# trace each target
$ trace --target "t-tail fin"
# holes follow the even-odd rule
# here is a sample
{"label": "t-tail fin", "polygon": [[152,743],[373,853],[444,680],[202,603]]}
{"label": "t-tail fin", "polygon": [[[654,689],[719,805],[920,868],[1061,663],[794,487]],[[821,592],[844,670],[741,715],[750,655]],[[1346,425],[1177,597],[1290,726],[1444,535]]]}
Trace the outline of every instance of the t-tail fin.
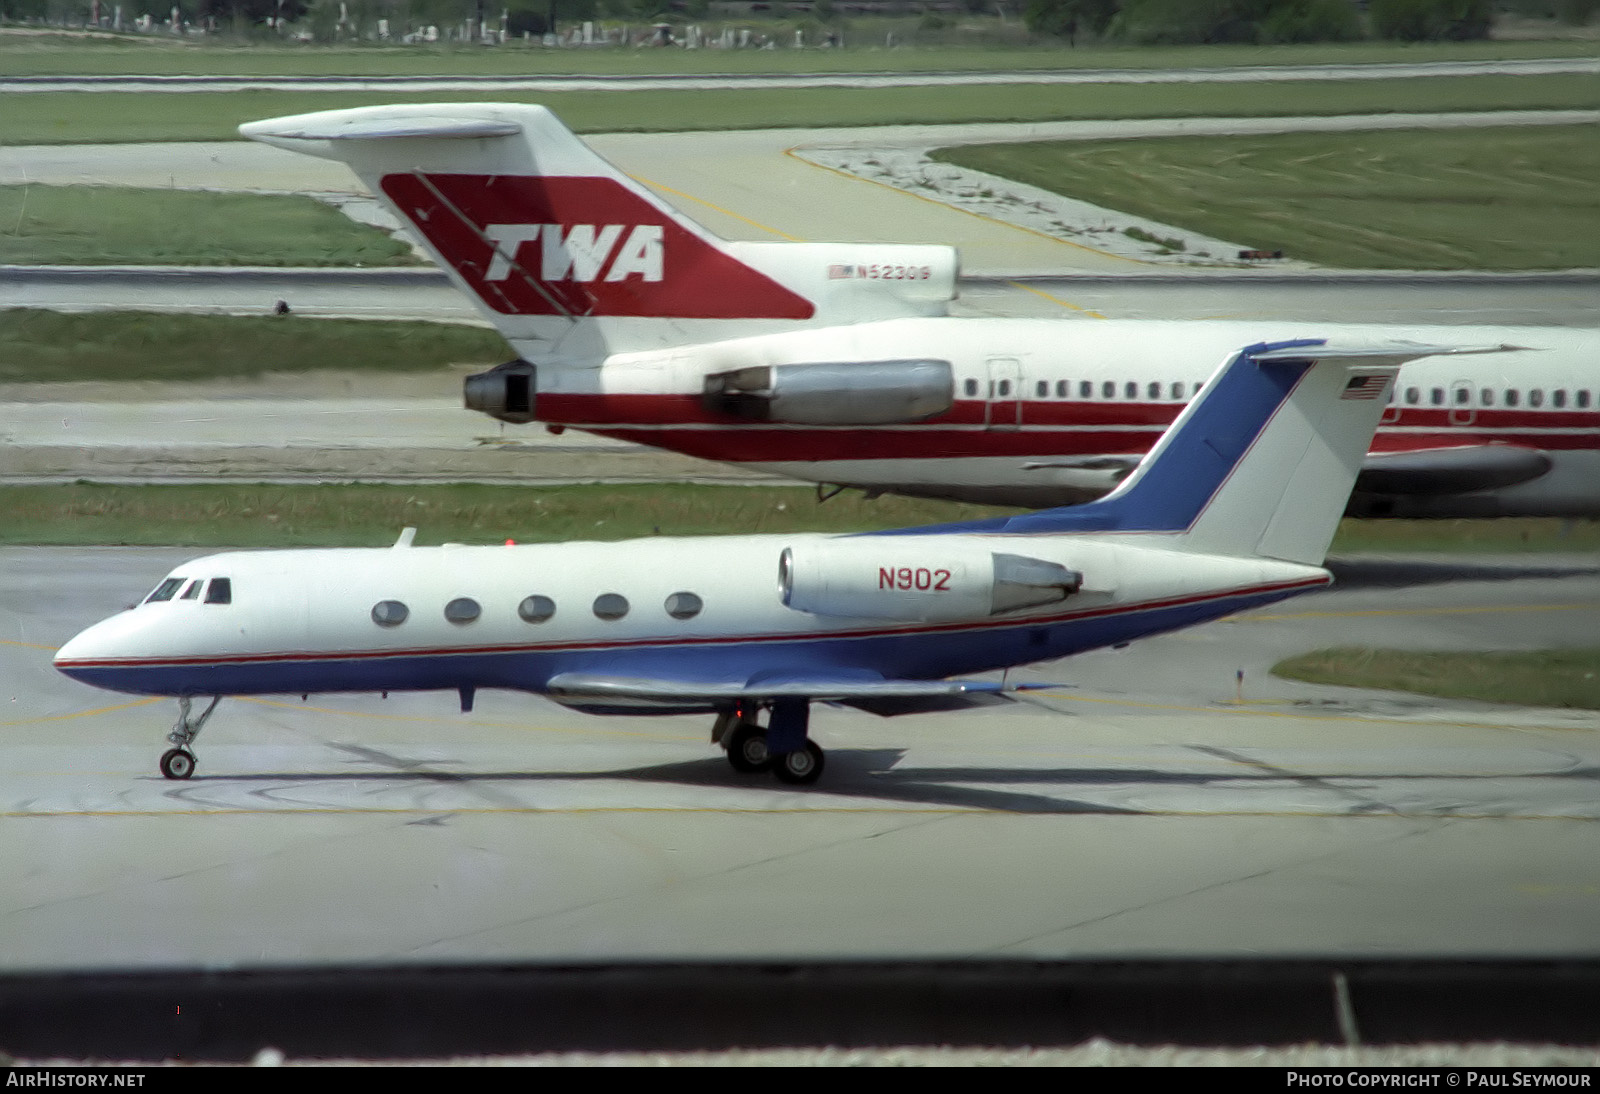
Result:
{"label": "t-tail fin", "polygon": [[519,104],[439,104],[368,107],[269,119],[240,126],[241,135],[285,148],[344,162],[415,233],[429,252],[527,360],[585,364],[619,351],[668,347],[818,325],[944,313],[955,292],[956,256],[950,247],[722,241],[588,148],[545,107]]}
{"label": "t-tail fin", "polygon": [[1499,351],[1506,347],[1474,349],[1395,343],[1367,346],[1331,346],[1319,339],[1250,345],[1223,364],[1119,489],[1095,503],[1012,518],[1004,524],[1007,532],[1107,531],[1166,534],[1187,551],[1212,554],[1267,558],[1321,565],[1387,401],[1400,364],[1427,355]]}

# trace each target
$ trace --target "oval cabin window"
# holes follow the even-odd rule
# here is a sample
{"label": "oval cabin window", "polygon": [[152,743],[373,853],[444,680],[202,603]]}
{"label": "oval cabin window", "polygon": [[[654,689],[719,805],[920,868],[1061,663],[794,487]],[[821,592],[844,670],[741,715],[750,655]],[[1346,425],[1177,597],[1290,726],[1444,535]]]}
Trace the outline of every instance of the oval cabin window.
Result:
{"label": "oval cabin window", "polygon": [[471,598],[458,598],[450,601],[446,606],[444,612],[445,618],[451,623],[460,625],[469,623],[477,619],[481,613],[480,604]]}
{"label": "oval cabin window", "polygon": [[665,609],[672,618],[680,620],[690,619],[699,614],[703,608],[703,602],[699,596],[690,592],[676,592],[668,597],[665,603]]}
{"label": "oval cabin window", "polygon": [[602,620],[613,621],[623,618],[629,612],[629,604],[625,597],[614,593],[606,593],[596,598],[593,605],[593,613]]}
{"label": "oval cabin window", "polygon": [[556,607],[554,602],[551,598],[540,595],[530,595],[522,600],[519,604],[517,610],[519,617],[526,622],[532,624],[542,623],[552,618],[555,613]]}
{"label": "oval cabin window", "polygon": [[384,600],[375,605],[371,612],[371,618],[376,624],[386,627],[398,626],[407,619],[409,612],[405,604],[396,600]]}

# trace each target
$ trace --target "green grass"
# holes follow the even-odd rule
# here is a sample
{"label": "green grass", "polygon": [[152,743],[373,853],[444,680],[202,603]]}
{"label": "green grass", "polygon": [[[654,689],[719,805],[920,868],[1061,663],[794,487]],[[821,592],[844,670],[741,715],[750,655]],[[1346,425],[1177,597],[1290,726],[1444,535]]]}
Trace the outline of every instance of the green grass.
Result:
{"label": "green grass", "polygon": [[86,265],[129,264],[303,266],[382,266],[422,264],[407,247],[380,231],[355,223],[332,207],[308,197],[105,187],[0,186],[0,263]]}
{"label": "green grass", "polygon": [[112,486],[79,483],[74,485],[0,487],[0,543],[68,545],[103,544],[262,547],[295,546],[375,546],[391,544],[402,527],[418,527],[417,543],[556,542],[570,540],[614,540],[641,536],[875,530],[1016,512],[962,504],[885,497],[872,502],[848,492],[819,505],[811,487],[716,487],[674,484],[613,486],[339,485]]}
{"label": "green grass", "polygon": [[392,93],[236,91],[200,94],[152,92],[126,93],[46,92],[10,95],[0,117],[0,144],[31,144],[236,139],[239,123],[274,116],[379,103],[505,101],[543,103],[578,132],[715,130],[750,128],[1162,117],[1320,115],[1365,113],[1600,108],[1600,80],[1584,75],[1542,76],[1482,76],[1257,84],[1112,84],[1065,86],[1011,84],[964,87],[761,89],[661,91]]}
{"label": "green grass", "polygon": [[1423,652],[1355,647],[1322,650],[1280,662],[1271,670],[1277,676],[1314,683],[1410,692],[1441,697],[1533,706],[1600,709],[1600,648],[1560,649],[1523,653]]}
{"label": "green grass", "polygon": [[1600,553],[1600,520],[1570,521],[1552,518],[1522,519],[1434,520],[1342,520],[1330,552],[1334,555],[1383,553],[1510,554],[1537,553]]}
{"label": "green grass", "polygon": [[[0,74],[21,75],[215,74],[220,75],[353,75],[635,74],[987,71],[1099,68],[1151,68],[1291,64],[1403,62],[1593,56],[1600,47],[1593,41],[1573,40],[1416,43],[1370,42],[1271,46],[1138,47],[1101,45],[1070,48],[1049,41],[1013,48],[931,46],[883,49],[884,33],[912,20],[849,20],[844,50],[551,50],[513,46],[501,49],[375,46],[290,46],[172,43],[144,38],[0,35]],[[763,26],[757,21],[726,20],[733,25]]]}
{"label": "green grass", "polygon": [[[759,487],[676,484],[563,486],[418,485],[272,485],[250,484],[161,486],[80,484],[0,487],[0,543],[49,545],[112,544],[214,547],[387,545],[404,525],[419,528],[418,542],[548,542],[575,539],[623,539],[637,536],[880,530],[1013,513],[1020,510],[887,496],[871,500],[852,490],[819,504],[811,486]],[[1511,520],[1435,522],[1346,520],[1334,544],[1334,553],[1456,550],[1460,552],[1543,551],[1595,550],[1600,543],[1600,523],[1590,522],[1564,534],[1560,521]]]}
{"label": "green grass", "polygon": [[188,381],[329,369],[344,371],[424,371],[455,364],[498,363],[515,355],[496,332],[487,329],[420,322],[389,322],[281,317],[195,316],[132,312],[70,314],[30,309],[7,310],[0,326],[0,382],[123,381]]}
{"label": "green grass", "polygon": [[1359,268],[1452,269],[1556,269],[1600,266],[1600,140],[1593,126],[1570,126],[1189,138],[973,146],[941,150],[936,158],[1022,181],[1107,207],[1323,265]]}

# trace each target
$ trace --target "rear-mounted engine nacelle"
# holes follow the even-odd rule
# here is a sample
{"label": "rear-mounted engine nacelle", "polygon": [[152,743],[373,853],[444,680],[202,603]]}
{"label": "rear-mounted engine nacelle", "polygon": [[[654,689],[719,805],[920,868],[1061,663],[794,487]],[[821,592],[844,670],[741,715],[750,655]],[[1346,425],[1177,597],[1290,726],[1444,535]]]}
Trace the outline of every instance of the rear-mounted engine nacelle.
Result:
{"label": "rear-mounted engine nacelle", "polygon": [[888,537],[863,537],[858,540],[785,548],[780,558],[779,579],[781,602],[793,609],[819,615],[916,621],[945,621],[975,619],[1063,601],[1081,587],[1083,575],[1056,563],[1026,556],[995,552],[978,545],[933,546],[896,542]]}
{"label": "rear-mounted engine nacelle", "polygon": [[503,421],[519,424],[535,421],[536,377],[536,366],[519,358],[502,364],[488,371],[468,376],[464,382],[464,404],[469,409],[476,410]]}
{"label": "rear-mounted engine nacelle", "polygon": [[830,362],[754,366],[707,375],[702,394],[706,410],[751,420],[826,425],[870,425],[923,420],[949,411],[954,401],[953,368],[947,360],[896,360],[869,362]]}

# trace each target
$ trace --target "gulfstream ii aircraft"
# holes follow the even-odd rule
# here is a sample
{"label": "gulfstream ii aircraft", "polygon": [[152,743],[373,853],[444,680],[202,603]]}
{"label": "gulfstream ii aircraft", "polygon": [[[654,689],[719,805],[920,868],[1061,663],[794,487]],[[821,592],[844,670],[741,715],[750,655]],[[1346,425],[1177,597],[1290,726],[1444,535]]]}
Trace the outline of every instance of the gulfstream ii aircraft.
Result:
{"label": "gulfstream ii aircraft", "polygon": [[514,348],[519,358],[466,381],[466,404],[504,421],[574,428],[809,481],[886,492],[1032,506],[1071,504],[1102,495],[1126,476],[1223,356],[1245,344],[1307,336],[1355,346],[1391,342],[1503,344],[1509,351],[1470,358],[1426,357],[1406,367],[1355,486],[1349,511],[1366,516],[1600,516],[1600,329],[1377,327],[1257,321],[1096,321],[958,317],[948,314],[957,289],[957,253],[942,246],[723,241],[594,153],[543,107],[507,103],[377,106],[280,118],[242,125],[244,136],[345,163],[401,219]]}
{"label": "gulfstream ii aircraft", "polygon": [[[1332,579],[1321,563],[1400,362],[1443,348],[1376,346],[1360,350],[1298,341],[1246,347],[1223,363],[1148,456],[1110,496],[1087,505],[995,519],[882,533],[763,535],[539,545],[413,547],[405,534],[392,548],[260,551],[211,555],[177,567],[137,606],[79,633],[55,655],[59,671],[100,688],[179,698],[180,714],[159,767],[169,779],[193,774],[195,737],[222,695],[419,690],[458,690],[465,711],[480,688],[520,689],[593,713],[716,713],[712,736],[738,771],[770,770],[789,784],[815,781],[825,758],[807,732],[811,702],[828,702],[888,715],[1003,701],[1017,689],[971,676],[1179,629],[1323,586]],[[198,715],[190,702],[210,696]]]}

